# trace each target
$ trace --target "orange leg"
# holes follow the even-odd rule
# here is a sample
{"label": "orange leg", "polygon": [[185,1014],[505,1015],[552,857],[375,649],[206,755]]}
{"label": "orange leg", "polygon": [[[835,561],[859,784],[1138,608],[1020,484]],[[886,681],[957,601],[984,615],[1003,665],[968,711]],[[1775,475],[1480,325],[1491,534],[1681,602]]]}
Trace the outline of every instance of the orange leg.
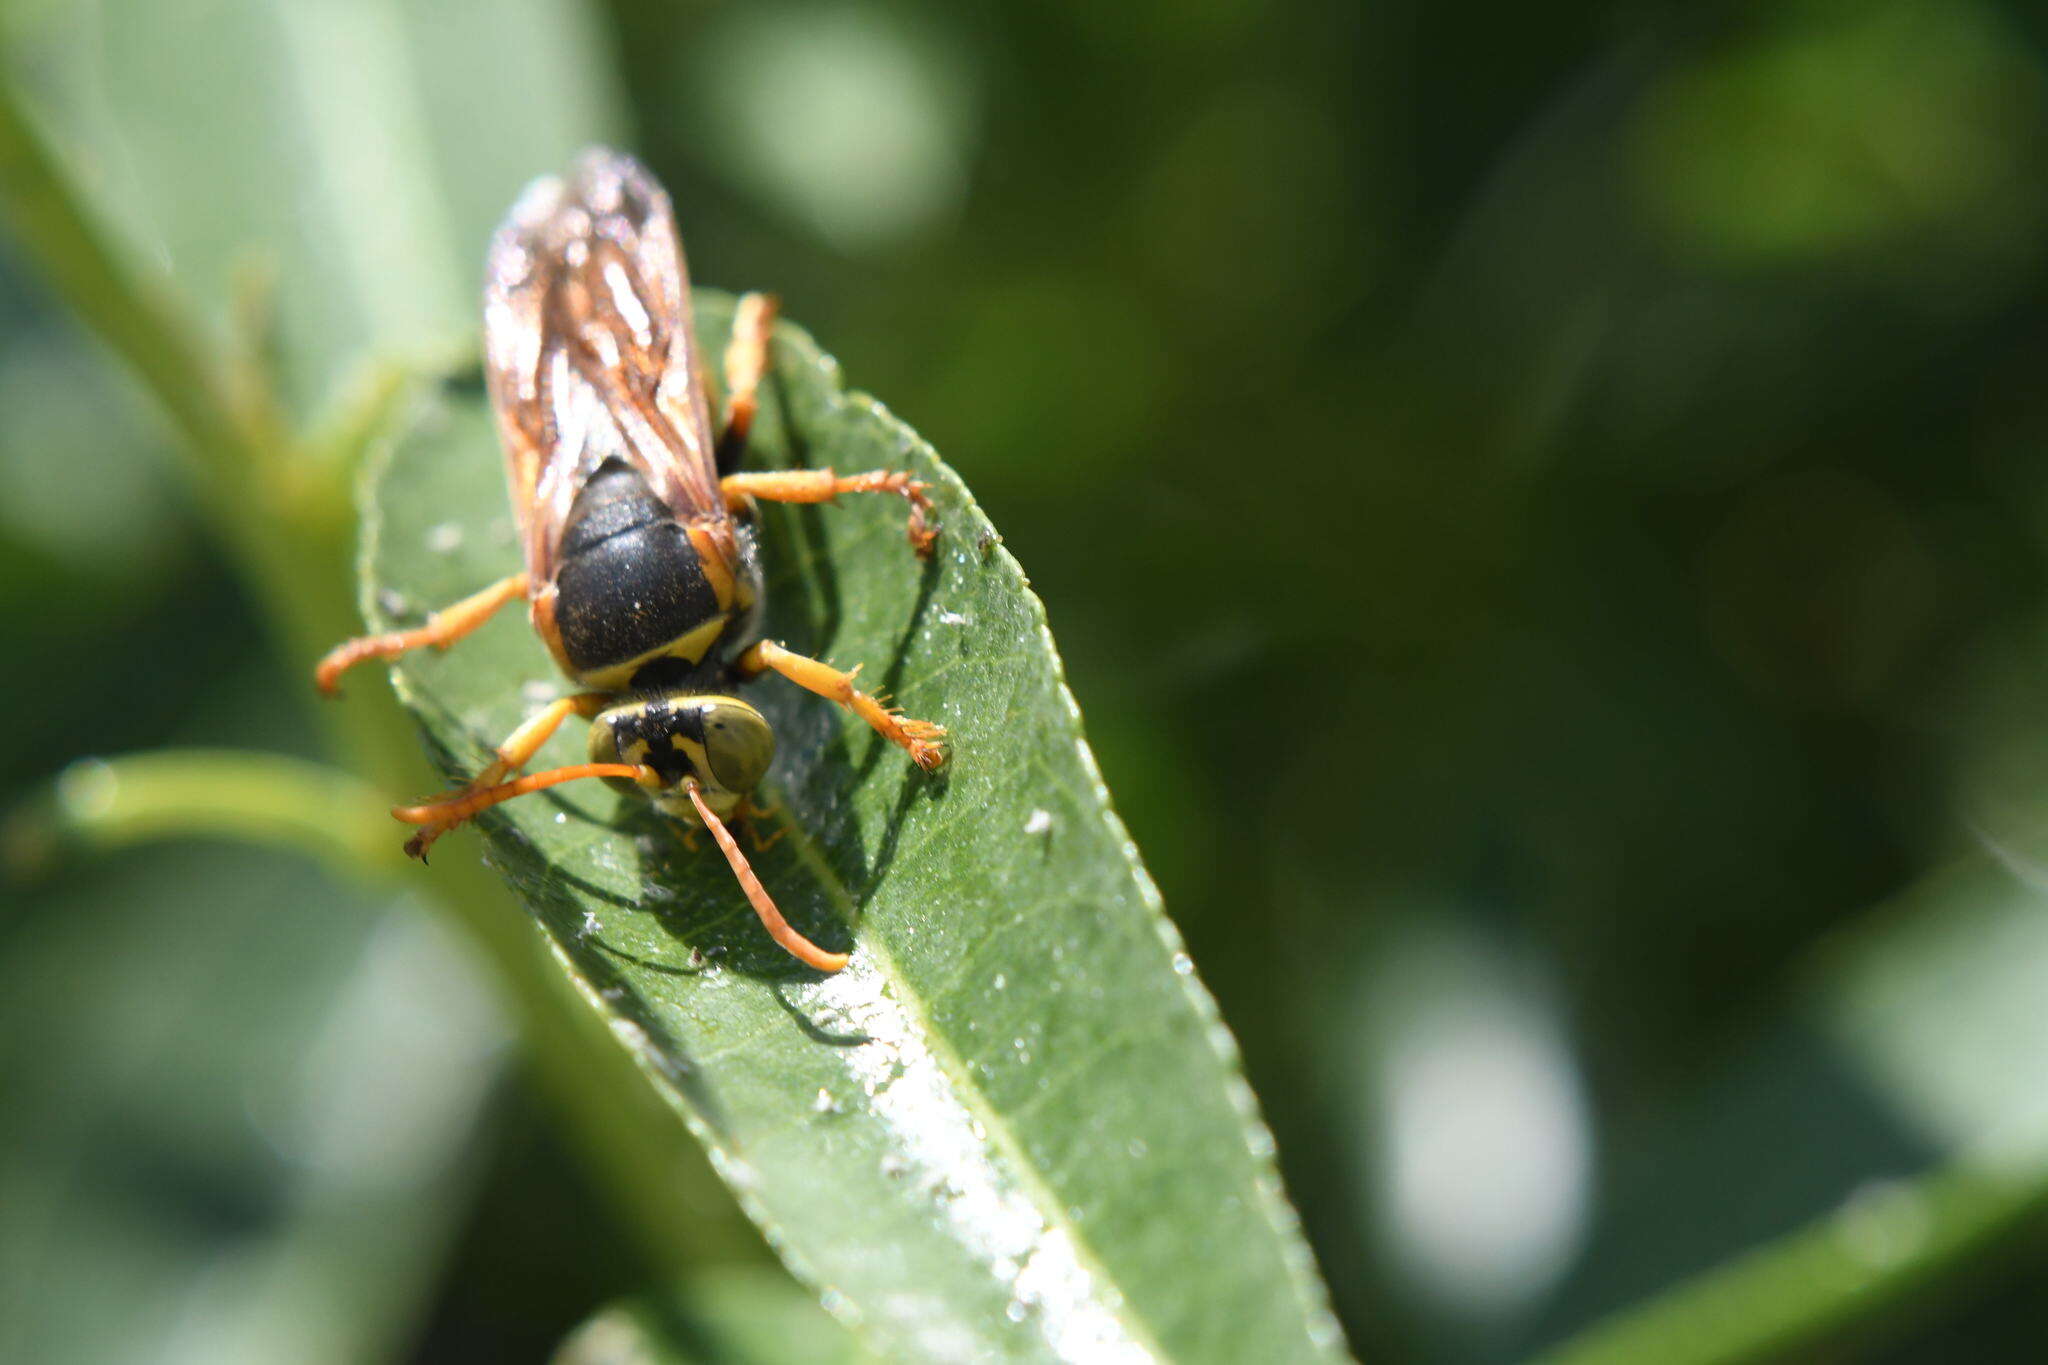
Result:
{"label": "orange leg", "polygon": [[723,365],[727,400],[726,422],[718,443],[717,461],[720,468],[735,467],[743,454],[758,408],[758,389],[766,371],[769,347],[779,302],[772,295],[749,292],[739,300]]}
{"label": "orange leg", "polygon": [[903,747],[923,770],[933,771],[945,761],[944,729],[936,724],[905,717],[853,686],[859,668],[847,673],[817,660],[787,650],[771,642],[761,640],[739,657],[737,667],[749,677],[771,669],[798,685],[847,708],[889,740]]}
{"label": "orange leg", "polygon": [[500,581],[432,615],[424,625],[415,629],[354,638],[331,650],[316,667],[316,684],[324,694],[335,694],[341,675],[352,666],[370,659],[391,659],[416,648],[431,646],[444,649],[476,630],[505,604],[526,594],[528,577],[522,572]]}
{"label": "orange leg", "polygon": [[434,841],[485,807],[510,796],[479,802],[478,798],[497,789],[522,769],[571,714],[595,715],[610,699],[602,693],[585,693],[559,699],[524,721],[497,749],[497,757],[462,788],[418,805],[397,808],[392,812],[397,819],[422,827],[405,845],[409,855],[423,860]]}
{"label": "orange leg", "polygon": [[764,836],[761,832],[761,822],[771,818],[779,812],[779,808],[763,805],[756,801],[753,793],[748,793],[742,799],[735,813],[735,822],[743,823],[754,851],[758,853],[769,851],[789,833],[789,827],[785,825],[770,835]]}
{"label": "orange leg", "polygon": [[729,508],[740,511],[749,496],[778,502],[827,503],[846,493],[885,493],[904,497],[911,504],[908,537],[920,556],[928,557],[938,532],[929,519],[933,507],[926,493],[927,485],[904,472],[877,470],[840,477],[829,468],[739,472],[723,477],[722,485]]}
{"label": "orange leg", "polygon": [[393,817],[405,823],[425,825],[465,820],[490,807],[521,796],[576,780],[591,778],[630,779],[652,789],[662,781],[658,774],[646,765],[618,763],[586,763],[553,769],[419,805],[392,808]]}

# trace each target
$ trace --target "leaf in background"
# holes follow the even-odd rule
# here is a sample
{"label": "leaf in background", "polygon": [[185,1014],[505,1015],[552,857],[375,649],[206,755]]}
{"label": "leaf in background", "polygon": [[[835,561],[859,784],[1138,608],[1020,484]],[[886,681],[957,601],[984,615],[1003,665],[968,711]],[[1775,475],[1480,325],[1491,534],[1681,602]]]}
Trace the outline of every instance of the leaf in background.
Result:
{"label": "leaf in background", "polygon": [[0,972],[0,1202],[0,1358],[64,1365],[133,1361],[222,1365],[381,1360],[407,1342],[473,1186],[503,1034],[471,960],[437,927],[413,911],[374,911],[298,859],[240,848],[156,848],[100,857],[101,865],[45,889],[10,888]]}
{"label": "leaf in background", "polygon": [[[936,779],[831,707],[772,679],[752,689],[781,740],[770,790],[791,833],[755,866],[790,920],[828,948],[852,948],[852,965],[826,980],[792,962],[765,937],[714,851],[687,852],[676,829],[594,783],[512,803],[484,820],[489,858],[536,913],[584,994],[712,1153],[723,1175],[790,1265],[888,1356],[1273,1361],[1332,1357],[1341,1346],[1229,1039],[1107,802],[1035,597],[961,484],[911,432],[869,399],[843,395],[835,364],[785,327],[752,462],[911,469],[933,482],[945,533],[929,565],[906,548],[901,505],[879,499],[765,512],[771,634],[796,648],[867,669],[866,681],[953,732],[954,760]],[[496,442],[481,395],[450,393],[389,459],[368,508],[365,599],[375,626],[410,620],[517,567]],[[398,685],[455,775],[467,773],[538,701],[565,687],[518,612],[507,612],[453,652],[404,660]],[[700,340],[716,355],[730,323],[730,299],[700,300]],[[584,739],[565,728],[535,765],[579,760]]]}
{"label": "leaf in background", "polygon": [[[1706,1365],[1819,1355],[1912,1320],[1907,1308],[1971,1286],[1967,1271],[1993,1248],[2037,1236],[2048,1208],[2048,1109],[2043,1103],[2048,1037],[2039,1009],[2048,961],[2036,847],[1992,844],[1998,859],[1971,857],[1925,879],[1834,940],[1814,964],[1798,1007],[1755,1036],[1702,1096],[1688,1100],[1636,1143],[1641,1154],[1614,1179],[1608,1224],[1580,1266],[1569,1317],[1598,1319],[1541,1358],[1550,1365],[1644,1361]],[[1887,1343],[1888,1359],[1943,1358],[1953,1350],[1912,1341]]]}
{"label": "leaf in background", "polygon": [[491,5],[408,5],[399,0],[225,0],[202,7],[136,0],[83,0],[82,4],[12,6],[0,22],[14,56],[10,66],[93,205],[139,257],[169,270],[188,302],[220,312],[232,296],[235,271],[252,264],[274,271],[286,388],[304,403],[323,402],[350,365],[368,358],[438,358],[473,343],[482,244],[521,183],[616,125],[587,10],[554,0],[507,0]]}
{"label": "leaf in background", "polygon": [[[0,1143],[1,1262],[0,1357],[46,1360],[366,1360],[385,1354],[409,1332],[473,1186],[476,1126],[501,1056],[498,1029],[460,957],[416,913],[374,918],[300,869],[272,874],[273,858],[152,855],[64,912],[11,923],[4,977],[6,1140]],[[408,7],[395,0],[218,0],[203,6],[88,0],[0,11],[9,124],[18,98],[62,157],[63,187],[10,137],[11,241],[118,351],[144,333],[167,354],[188,332],[153,333],[155,289],[167,274],[179,303],[221,322],[238,272],[257,265],[275,278],[281,365],[300,412],[364,362],[472,345],[480,244],[536,156],[555,157],[608,130],[605,81],[583,10],[562,0]],[[176,644],[177,665],[146,649],[152,688],[193,667],[220,667],[215,647],[244,628],[231,602]],[[229,685],[216,689],[199,729],[230,724],[235,739],[306,727]],[[22,390],[84,432],[105,464],[143,454],[109,438],[110,411],[64,404],[45,382]],[[115,500],[135,480],[31,441],[40,458]],[[73,215],[71,185],[91,203],[75,255],[49,249]],[[72,636],[110,623],[77,611],[55,615]],[[118,245],[121,269],[110,283],[95,248],[103,236]],[[192,352],[172,374],[211,375],[214,357]],[[6,325],[18,329],[21,288],[8,269]],[[48,351],[39,334],[9,330],[10,350]],[[146,570],[155,557],[124,532],[122,551]],[[167,402],[165,371],[143,374]],[[29,708],[21,732],[49,731]],[[90,711],[89,686],[67,706]]]}
{"label": "leaf in background", "polygon": [[1896,898],[1856,934],[1842,936],[1819,981],[1815,1001],[1820,1026],[1916,1137],[1947,1157],[2048,1179],[2048,1020],[2039,1006],[2048,983],[2048,904],[2037,863],[2019,849],[1993,845],[1997,858],[1970,858],[1926,879]]}
{"label": "leaf in background", "polygon": [[735,1268],[698,1273],[677,1293],[616,1304],[600,1312],[567,1338],[552,1359],[552,1365],[781,1365],[795,1360],[811,1365],[865,1365],[876,1360],[789,1278],[771,1269]]}

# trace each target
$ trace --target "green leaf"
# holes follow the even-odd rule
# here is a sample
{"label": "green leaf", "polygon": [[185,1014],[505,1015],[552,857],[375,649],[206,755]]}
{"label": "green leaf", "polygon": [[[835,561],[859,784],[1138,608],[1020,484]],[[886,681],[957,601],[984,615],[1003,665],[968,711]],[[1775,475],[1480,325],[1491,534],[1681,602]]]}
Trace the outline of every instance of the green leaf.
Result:
{"label": "green leaf", "polygon": [[299,858],[237,847],[132,849],[37,888],[7,887],[6,953],[0,953],[0,1208],[0,1358],[66,1365],[185,1360],[221,1365],[402,1359],[467,1211],[500,1113],[490,1101],[506,1055],[502,1025],[467,946],[409,908],[374,907]]}
{"label": "green leaf", "polygon": [[1959,1269],[1997,1245],[2038,1229],[2048,1206],[2048,1186],[2037,1176],[1958,1163],[1921,1177],[1870,1183],[1820,1219],[1618,1313],[1540,1357],[1536,1365],[1747,1365],[1751,1362],[1858,1357],[1840,1345],[1959,1277]]}
{"label": "green leaf", "polygon": [[[961,483],[912,432],[870,399],[842,392],[836,364],[785,326],[751,463],[910,468],[933,484],[944,534],[930,563],[911,555],[895,499],[765,511],[771,635],[797,649],[866,669],[863,680],[952,731],[953,761],[934,778],[840,711],[773,679],[752,689],[780,736],[770,792],[788,832],[755,866],[791,922],[827,947],[853,950],[848,969],[827,979],[790,960],[766,938],[715,851],[686,849],[678,828],[591,782],[501,806],[483,819],[486,854],[540,920],[564,968],[692,1132],[788,1264],[890,1358],[1293,1360],[1335,1357],[1341,1346],[1227,1034],[1107,801],[1036,597]],[[446,390],[370,490],[365,607],[377,627],[408,621],[518,567],[495,439],[482,396]],[[511,610],[451,652],[405,659],[396,680],[454,778],[469,773],[540,699],[566,689],[519,613]],[[699,298],[700,340],[715,355],[730,327],[730,299]],[[580,761],[584,740],[565,727],[535,764]],[[436,852],[466,857],[461,832]]]}
{"label": "green leaf", "polygon": [[[1942,1160],[1916,1175],[1870,1169],[1865,1153],[1843,1152],[1829,1175],[1849,1182],[1839,1203],[1814,1219],[1612,1313],[1542,1357],[1546,1365],[1605,1365],[1650,1360],[1671,1365],[1724,1365],[1842,1353],[1844,1342],[1870,1337],[1940,1294],[1969,1284],[1968,1268],[2037,1237],[2048,1216],[2048,1119],[2041,1100],[2048,1035],[2039,1007],[2048,952],[2033,848],[1995,845],[1999,857],[1973,856],[1927,878],[1831,941],[1815,963],[1802,1011],[1753,1047],[1750,1068],[1780,1071],[1811,1051],[1803,1036],[1818,1031],[1868,1089],[1873,1114],[1886,1115]],[[1781,1107],[1776,1120],[1786,1127],[1833,1121],[1825,1112],[1803,1113]],[[1671,1152],[1666,1164],[1681,1168],[1686,1156]]]}
{"label": "green leaf", "polygon": [[255,267],[273,277],[280,358],[289,390],[305,405],[324,402],[364,357],[440,357],[467,344],[474,331],[480,245],[521,183],[617,125],[589,14],[557,0],[504,0],[488,7],[408,4],[401,0],[321,4],[292,0],[219,0],[200,9],[132,0],[9,7],[0,18],[13,72],[100,220],[116,229],[128,259],[166,268],[186,301],[223,325],[241,273]]}
{"label": "green leaf", "polygon": [[567,1338],[552,1359],[552,1365],[778,1365],[800,1361],[808,1365],[864,1365],[875,1360],[799,1287],[773,1268],[733,1267],[695,1274],[675,1293],[615,1304],[594,1316]]}

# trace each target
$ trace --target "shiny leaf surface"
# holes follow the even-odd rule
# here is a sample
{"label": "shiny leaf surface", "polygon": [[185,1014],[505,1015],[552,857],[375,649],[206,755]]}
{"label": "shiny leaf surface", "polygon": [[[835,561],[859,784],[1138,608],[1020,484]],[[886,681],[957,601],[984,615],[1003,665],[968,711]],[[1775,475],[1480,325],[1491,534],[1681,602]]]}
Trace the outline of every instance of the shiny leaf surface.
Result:
{"label": "shiny leaf surface", "polygon": [[[791,1267],[885,1354],[901,1359],[1284,1360],[1327,1358],[1341,1349],[1229,1038],[1106,799],[1036,597],[963,486],[914,434],[870,399],[842,391],[835,363],[785,326],[750,464],[910,468],[933,484],[944,533],[929,563],[908,550],[900,502],[872,499],[764,512],[772,637],[863,673],[863,681],[953,732],[953,762],[934,778],[838,710],[771,678],[750,688],[781,742],[770,784],[780,841],[754,861],[790,921],[853,962],[832,978],[803,968],[768,941],[714,850],[596,783],[575,784],[503,806],[482,819],[485,854],[532,910],[585,997],[687,1124]],[[405,623],[518,567],[494,437],[481,392],[457,384],[441,391],[370,490],[364,603],[376,624]],[[404,660],[396,678],[452,776],[465,774],[539,702],[566,689],[516,608],[450,652]],[[715,354],[730,320],[730,299],[699,297],[700,338]],[[535,763],[581,762],[584,737],[569,726]],[[436,860],[472,856],[478,834],[462,831],[437,847]]]}

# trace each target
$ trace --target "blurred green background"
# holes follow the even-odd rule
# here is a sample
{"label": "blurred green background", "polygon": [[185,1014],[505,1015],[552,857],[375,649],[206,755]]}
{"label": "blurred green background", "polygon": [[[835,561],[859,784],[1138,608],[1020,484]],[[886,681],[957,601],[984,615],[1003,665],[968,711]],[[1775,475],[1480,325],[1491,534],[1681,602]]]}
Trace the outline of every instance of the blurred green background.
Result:
{"label": "blurred green background", "polygon": [[[1683,1278],[1821,1218],[1878,1267],[1914,1255],[1933,1217],[1909,1178],[1958,1160],[2016,1173],[2021,1207],[2048,1182],[2048,395],[2048,19],[2020,3],[1478,6],[1280,2],[664,5],[612,0],[547,35],[602,78],[583,90],[670,187],[699,282],[764,289],[963,472],[1043,594],[1110,788],[1235,1032],[1352,1346],[1367,1360],[1516,1360]],[[416,913],[286,853],[179,843],[62,862],[8,888],[0,940],[0,1356],[30,1360],[535,1359],[643,1272],[526,1088],[462,956]],[[80,758],[181,743],[312,751],[310,686],[278,662],[251,598],[178,490],[166,427],[15,251],[0,257],[0,771],[11,804]],[[148,118],[138,165],[73,164],[88,189],[257,153],[228,136],[235,79],[289,84],[262,42],[305,39],[329,4],[179,1],[87,119]],[[2048,1260],[2027,1214],[2010,1237],[1834,1346],[1837,1359],[2036,1357]],[[515,68],[449,40],[478,6],[426,3],[405,34],[418,111],[484,224],[540,164],[447,89],[556,100],[546,60]],[[106,58],[138,8],[13,4],[13,78],[64,103],[64,53]],[[379,94],[338,89],[333,120],[264,130],[265,155],[327,156]],[[368,1074],[365,1041],[397,1032],[417,1074]],[[706,1267],[766,1264],[750,1240],[709,1232]],[[148,57],[230,87],[147,86]],[[275,220],[317,239],[326,209],[279,201]],[[295,376],[297,406],[320,409],[324,377]]]}

